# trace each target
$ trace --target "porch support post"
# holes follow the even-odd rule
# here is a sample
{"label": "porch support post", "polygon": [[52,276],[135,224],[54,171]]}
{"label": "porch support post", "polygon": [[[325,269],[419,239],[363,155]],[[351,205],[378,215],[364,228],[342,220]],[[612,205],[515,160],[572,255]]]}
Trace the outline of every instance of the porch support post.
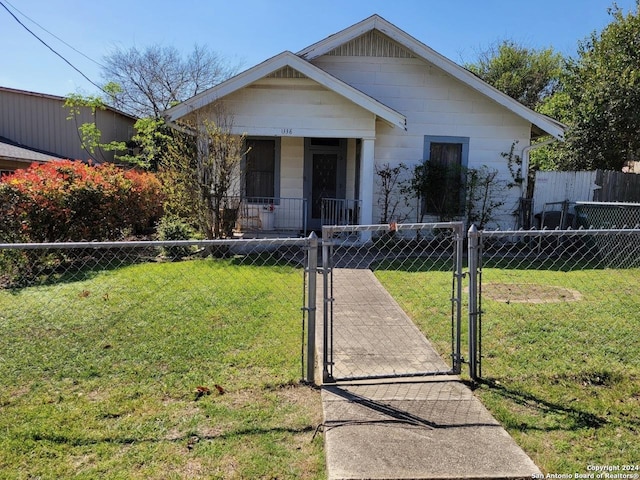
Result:
{"label": "porch support post", "polygon": [[[361,203],[360,208],[359,224],[364,225],[368,225],[373,224],[373,190],[375,182],[374,175],[374,154],[375,138],[362,138],[361,154],[360,185],[359,199]],[[370,240],[371,236],[371,232],[361,232],[361,241],[366,242]]]}

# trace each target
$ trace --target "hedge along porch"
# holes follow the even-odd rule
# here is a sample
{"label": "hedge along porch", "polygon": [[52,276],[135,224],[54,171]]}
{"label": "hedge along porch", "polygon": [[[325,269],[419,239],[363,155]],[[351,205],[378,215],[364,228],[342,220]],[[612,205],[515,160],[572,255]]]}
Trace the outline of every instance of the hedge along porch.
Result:
{"label": "hedge along porch", "polygon": [[[484,165],[499,172],[506,184],[512,179],[504,154],[515,141],[521,150],[516,152],[525,158],[532,138],[549,135],[561,139],[565,127],[550,118],[537,114],[496,90],[380,17],[375,15],[297,53],[284,52],[166,111],[166,119],[171,123],[197,115],[213,104],[220,103],[233,115],[234,133],[247,135],[247,142],[257,146],[244,162],[242,196],[273,198],[277,212],[279,198],[301,198],[306,200],[306,221],[309,229],[318,229],[323,222],[370,224],[380,220],[376,185],[375,166],[404,164],[412,166],[431,160],[435,152],[449,152],[443,157],[434,160],[452,162],[461,167],[478,168]],[[498,216],[501,226],[513,226],[512,212],[523,192],[517,186],[504,191],[505,205]],[[323,220],[321,203],[328,198],[342,203],[335,218]]]}

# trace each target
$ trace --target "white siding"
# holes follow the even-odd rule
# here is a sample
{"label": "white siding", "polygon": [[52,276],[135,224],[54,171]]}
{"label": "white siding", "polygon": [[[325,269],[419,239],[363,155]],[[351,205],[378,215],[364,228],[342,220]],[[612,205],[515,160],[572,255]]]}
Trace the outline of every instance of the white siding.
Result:
{"label": "white siding", "polygon": [[284,198],[303,198],[303,193],[304,144],[304,139],[299,137],[292,138],[284,137],[281,141],[281,173],[280,196]]}
{"label": "white siding", "polygon": [[304,194],[304,137],[316,137],[347,138],[347,182],[346,193],[349,198],[355,197],[356,149],[355,138],[373,138],[377,130],[392,128],[377,120],[373,114],[311,80],[297,78],[281,79],[265,78],[241,90],[226,96],[223,100],[225,107],[233,115],[233,128],[236,133],[252,136],[266,136],[281,137],[280,155],[280,192],[276,194],[284,198],[302,198]]}
{"label": "white siding", "polygon": [[[274,74],[225,95],[221,99],[234,117],[235,133],[281,137],[281,196],[303,196],[304,137],[331,137],[348,139],[347,177],[347,195],[354,198],[356,181],[356,139],[374,141],[375,162],[378,167],[388,162],[392,168],[401,162],[411,168],[425,159],[425,137],[461,137],[469,139],[468,167],[473,168],[487,167],[498,170],[504,185],[513,181],[503,154],[509,152],[513,143],[517,142],[516,155],[530,143],[531,123],[425,60],[419,58],[392,40],[373,32],[312,60],[313,64],[406,117],[406,131],[378,118],[371,112],[309,78],[290,74]],[[504,206],[500,213],[500,227],[513,227],[515,211],[521,194],[520,189],[503,187]],[[374,199],[373,218],[379,218],[379,213]]]}
{"label": "white siding", "polygon": [[371,113],[309,79],[263,79],[243,89],[226,96],[223,101],[226,107],[234,115],[234,128],[237,133],[246,133],[250,135],[353,138],[371,137],[375,135],[375,116]]}
{"label": "white siding", "polygon": [[[424,159],[424,136],[452,136],[469,138],[469,168],[476,168],[484,165],[498,170],[505,182],[513,181],[501,153],[509,151],[513,142],[517,140],[519,149],[529,145],[531,124],[436,68],[417,58],[401,58],[354,56],[353,57],[326,55],[313,60],[314,64],[386,105],[404,114],[407,119],[407,132],[378,122],[375,148],[376,164],[389,163],[393,165],[402,162],[413,166]],[[515,188],[504,192],[505,201],[500,220],[503,227],[513,227],[513,218],[511,214],[517,205],[520,191]]]}

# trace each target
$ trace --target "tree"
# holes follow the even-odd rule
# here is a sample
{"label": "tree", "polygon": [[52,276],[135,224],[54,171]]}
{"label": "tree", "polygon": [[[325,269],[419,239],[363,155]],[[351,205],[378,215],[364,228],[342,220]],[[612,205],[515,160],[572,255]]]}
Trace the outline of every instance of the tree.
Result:
{"label": "tree", "polygon": [[189,123],[180,124],[181,130],[176,131],[175,141],[169,143],[160,165],[161,177],[170,191],[169,196],[172,203],[168,210],[172,213],[180,215],[188,209],[199,230],[208,239],[219,238],[229,235],[230,231],[229,225],[234,223],[241,186],[241,172],[240,163],[245,152],[245,135],[233,135],[233,116],[219,103],[192,116]]}
{"label": "tree", "polygon": [[[244,138],[231,134],[231,117],[219,107],[192,116],[197,119],[209,115],[214,119],[177,126],[166,125],[161,113],[173,105],[205,90],[226,79],[236,71],[238,67],[229,65],[217,55],[197,45],[187,59],[182,59],[175,48],[155,45],[143,51],[133,48],[126,50],[118,49],[106,58],[102,76],[109,81],[103,89],[106,99],[93,96],[70,95],[67,104],[71,118],[75,118],[81,107],[89,107],[93,112],[109,103],[140,117],[135,126],[136,133],[131,140],[137,146],[135,154],[118,156],[118,160],[132,163],[158,172],[162,180],[166,200],[164,206],[166,214],[193,223],[208,238],[218,238],[228,233],[226,212],[232,210],[231,199],[239,194],[239,168],[244,146]],[[99,144],[101,134],[95,123],[78,127],[84,143],[88,148],[124,150],[125,144]]]}
{"label": "tree", "polygon": [[494,87],[532,109],[536,110],[548,96],[552,95],[557,87],[562,64],[562,55],[553,52],[551,48],[539,50],[527,48],[509,40],[504,40],[491,46],[486,50],[480,53],[476,63],[465,64],[466,68]]}
{"label": "tree", "polygon": [[180,137],[177,131],[170,128],[162,118],[148,117],[138,118],[134,125],[135,133],[131,139],[131,144],[135,146],[132,154],[121,155],[116,157],[118,160],[142,167],[156,172],[163,153],[167,150],[169,144],[173,142],[183,143],[184,139]]}
{"label": "tree", "polygon": [[162,114],[164,110],[201,92],[227,79],[237,71],[238,66],[230,63],[217,54],[202,46],[195,45],[193,50],[185,59],[175,47],[155,45],[140,50],[134,47],[129,49],[117,49],[105,58],[102,76],[110,85],[117,85],[117,89],[105,90],[109,103],[122,110],[140,118],[134,126],[136,133],[132,139],[136,152],[132,155],[120,156],[119,160],[135,164],[144,168],[157,169],[161,153],[166,151],[171,142],[185,142],[176,130],[165,124]]}
{"label": "tree", "polygon": [[412,197],[418,199],[418,222],[422,222],[425,215],[436,215],[439,221],[449,221],[464,218],[468,224],[474,223],[480,227],[484,227],[495,218],[496,213],[505,203],[506,191],[517,184],[503,181],[500,177],[499,172],[484,165],[479,168],[470,168],[448,164],[440,164],[427,161],[414,167],[411,178],[403,184],[401,191],[407,198]]}
{"label": "tree", "polygon": [[[104,158],[102,152],[112,151],[116,153],[126,151],[127,146],[125,142],[114,141],[107,143],[102,143],[102,134],[96,122],[96,112],[99,110],[106,110],[107,104],[104,99],[98,96],[90,95],[86,96],[76,93],[68,95],[65,99],[64,107],[68,109],[69,113],[66,120],[72,120],[76,123],[82,148],[90,154],[93,158],[100,157]],[[105,96],[112,98],[115,93],[119,91],[119,86],[111,83],[104,86],[103,89]],[[94,121],[79,124],[78,119],[80,116],[83,108],[88,108]]]}
{"label": "tree", "polygon": [[184,59],[175,47],[156,44],[141,50],[135,47],[128,49],[116,49],[104,58],[104,65],[102,75],[106,82],[114,83],[120,86],[121,91],[115,94],[113,98],[116,107],[135,116],[159,118],[164,110],[213,86],[228,78],[236,72],[238,67],[230,64],[219,55],[202,46],[195,45],[193,51]]}
{"label": "tree", "polygon": [[580,43],[577,58],[568,61],[566,72],[562,79],[562,90],[555,99],[550,112],[570,126],[565,143],[556,154],[556,161],[562,169],[601,169],[620,170],[628,160],[637,160],[640,150],[640,70],[640,16],[637,10],[626,15],[616,6],[608,11],[614,20],[599,33],[594,32],[587,40]]}
{"label": "tree", "polygon": [[492,221],[495,219],[495,212],[505,204],[504,198],[505,187],[510,188],[510,186],[500,179],[498,171],[484,165],[477,169],[467,169],[465,175],[465,207],[466,221],[467,225],[476,224],[478,228],[483,229]]}
{"label": "tree", "polygon": [[199,154],[197,159],[196,178],[199,193],[201,225],[206,228],[205,234],[212,232],[214,239],[230,234],[228,224],[232,223],[237,213],[236,201],[240,193],[240,164],[244,151],[245,137],[231,134],[231,124],[221,120],[222,116],[218,121],[204,120],[201,129],[202,138],[198,138]]}

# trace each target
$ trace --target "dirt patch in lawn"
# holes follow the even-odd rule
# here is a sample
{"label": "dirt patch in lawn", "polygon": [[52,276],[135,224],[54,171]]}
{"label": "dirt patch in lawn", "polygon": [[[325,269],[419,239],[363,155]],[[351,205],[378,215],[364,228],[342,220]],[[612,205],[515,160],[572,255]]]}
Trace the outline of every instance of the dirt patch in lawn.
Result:
{"label": "dirt patch in lawn", "polygon": [[491,283],[482,285],[482,293],[483,297],[494,301],[508,303],[551,303],[572,302],[582,300],[582,295],[579,291],[559,286],[531,284],[513,284]]}

